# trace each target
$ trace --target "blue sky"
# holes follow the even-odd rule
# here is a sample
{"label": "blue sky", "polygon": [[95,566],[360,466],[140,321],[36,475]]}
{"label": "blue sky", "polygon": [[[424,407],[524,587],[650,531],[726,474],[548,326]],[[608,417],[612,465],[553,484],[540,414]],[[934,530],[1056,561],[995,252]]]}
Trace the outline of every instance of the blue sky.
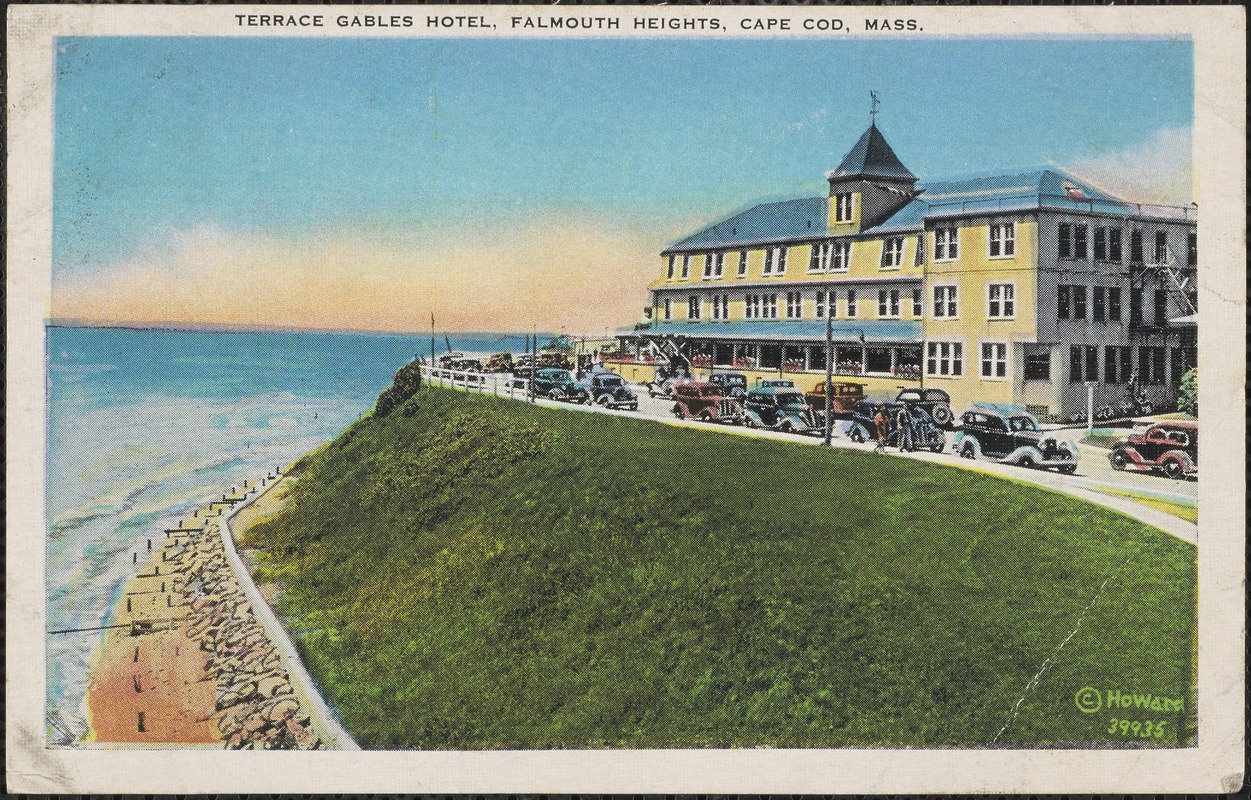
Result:
{"label": "blue sky", "polygon": [[634,229],[644,240],[629,243],[652,254],[690,228],[755,200],[823,194],[823,172],[834,167],[868,125],[868,89],[883,97],[878,124],[905,164],[923,180],[1004,167],[1043,164],[1071,167],[1147,148],[1164,131],[1189,130],[1193,114],[1193,49],[1189,41],[1093,39],[823,41],[819,40],[516,40],[180,38],[61,38],[57,50],[53,273],[67,291],[88,292],[90,281],[167,264],[189,240],[197,247],[253,235],[297,247],[335,231],[375,233],[400,248],[443,236],[494,238],[514,226],[571,215]]}

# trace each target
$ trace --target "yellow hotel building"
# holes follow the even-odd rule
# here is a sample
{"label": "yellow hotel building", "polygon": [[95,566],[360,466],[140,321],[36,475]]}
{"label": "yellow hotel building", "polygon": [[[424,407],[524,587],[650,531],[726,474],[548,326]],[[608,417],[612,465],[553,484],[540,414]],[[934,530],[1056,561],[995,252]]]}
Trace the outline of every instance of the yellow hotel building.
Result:
{"label": "yellow hotel building", "polygon": [[901,162],[876,126],[871,124],[837,168],[827,173],[828,195],[758,205],[679,240],[663,250],[643,322],[617,333],[623,352],[608,364],[630,380],[650,381],[655,363],[677,362],[698,378],[719,369],[745,372],[750,384],[763,377],[789,377],[805,391],[824,379],[826,313],[832,318],[835,379],[863,383],[868,397],[890,398],[905,384],[948,390],[957,413],[972,400],[1019,404],[1044,419],[1070,418],[1087,408],[1087,383],[1095,384],[1095,407],[1117,403],[1134,373],[1157,408],[1171,408],[1181,374],[1196,363],[1196,209],[1137,204],[1116,198],[1056,168],[1041,168],[922,183]]}

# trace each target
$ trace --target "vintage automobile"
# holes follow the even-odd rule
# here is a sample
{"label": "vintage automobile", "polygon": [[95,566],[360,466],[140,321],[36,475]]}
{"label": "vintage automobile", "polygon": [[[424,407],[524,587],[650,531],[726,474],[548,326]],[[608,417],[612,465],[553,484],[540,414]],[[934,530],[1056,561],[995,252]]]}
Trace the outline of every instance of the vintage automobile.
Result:
{"label": "vintage automobile", "polygon": [[802,393],[792,387],[758,387],[747,391],[743,404],[744,413],[743,423],[748,427],[800,433],[815,432],[820,428],[814,415],[805,401]]}
{"label": "vintage automobile", "polygon": [[501,352],[492,355],[488,360],[485,366],[485,371],[491,373],[505,373],[512,372],[515,366],[512,354],[507,352]]}
{"label": "vintage automobile", "polygon": [[709,377],[708,381],[720,387],[724,396],[740,400],[746,392],[747,382],[746,378],[742,373],[734,372],[714,372]]}
{"label": "vintage automobile", "polygon": [[942,453],[946,447],[946,436],[924,408],[903,403],[860,401],[852,405],[848,420],[843,423],[843,430],[851,440],[858,442],[876,439],[876,417],[879,406],[884,410],[888,424],[888,431],[885,442],[888,446],[898,447],[902,450],[914,450],[927,449],[935,453]]}
{"label": "vintage automobile", "polygon": [[720,387],[712,383],[689,380],[684,380],[673,383],[673,396],[675,403],[671,412],[680,419],[695,419],[707,422],[739,423],[743,417],[743,409],[739,401],[722,395]]}
{"label": "vintage automobile", "polygon": [[1128,440],[1118,443],[1109,454],[1109,461],[1114,470],[1161,471],[1170,478],[1181,480],[1198,474],[1197,456],[1198,423],[1178,421],[1153,424],[1143,432],[1132,434]]}
{"label": "vintage automobile", "polygon": [[933,388],[905,387],[898,394],[894,401],[924,408],[938,425],[944,428],[948,427],[954,420],[950,396],[945,390]]}
{"label": "vintage automobile", "polygon": [[[840,381],[831,382],[830,407],[832,415],[836,418],[847,416],[855,403],[862,400],[864,395],[864,384]],[[823,380],[810,392],[806,393],[805,399],[814,412],[818,414],[824,414],[826,405],[826,385]]]}
{"label": "vintage automobile", "polygon": [[622,408],[630,410],[638,410],[638,397],[627,385],[622,377],[613,373],[605,371],[592,373],[586,381],[594,403],[609,408]]}
{"label": "vintage automobile", "polygon": [[758,383],[758,388],[795,388],[796,386],[793,380],[787,379],[763,379]]}
{"label": "vintage automobile", "polygon": [[956,452],[963,458],[974,459],[978,458],[1027,467],[1053,468],[1061,472],[1071,474],[1076,470],[1078,454],[1075,443],[1062,439],[1059,431],[1052,432],[1040,430],[1036,419],[1021,406],[989,403],[974,403],[962,414],[954,445]]}
{"label": "vintage automobile", "polygon": [[574,364],[566,354],[562,352],[540,352],[538,356],[538,364],[539,368],[552,368],[568,370],[573,369]]}
{"label": "vintage automobile", "polygon": [[653,381],[646,384],[649,396],[655,398],[670,399],[674,398],[674,387],[679,382],[692,380],[686,369],[674,367],[667,369],[663,367],[657,367]]}
{"label": "vintage automobile", "polygon": [[589,404],[591,400],[590,393],[582,384],[578,383],[567,369],[544,368],[537,371],[534,378],[534,396],[544,397],[553,400],[585,404]]}

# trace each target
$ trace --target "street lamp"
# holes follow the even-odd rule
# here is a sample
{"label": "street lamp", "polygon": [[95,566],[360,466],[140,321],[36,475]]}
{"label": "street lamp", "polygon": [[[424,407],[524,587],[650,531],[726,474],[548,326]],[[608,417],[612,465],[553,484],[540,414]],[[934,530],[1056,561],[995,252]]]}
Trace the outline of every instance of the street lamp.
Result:
{"label": "street lamp", "polygon": [[[833,331],[831,311],[828,292],[825,313],[825,357],[826,363],[824,432],[823,445],[827,447],[831,446],[832,434],[832,422],[831,405],[833,366],[833,351],[832,347]],[[857,333],[861,343],[865,342],[865,334],[863,330],[855,327],[849,327],[844,330]]]}

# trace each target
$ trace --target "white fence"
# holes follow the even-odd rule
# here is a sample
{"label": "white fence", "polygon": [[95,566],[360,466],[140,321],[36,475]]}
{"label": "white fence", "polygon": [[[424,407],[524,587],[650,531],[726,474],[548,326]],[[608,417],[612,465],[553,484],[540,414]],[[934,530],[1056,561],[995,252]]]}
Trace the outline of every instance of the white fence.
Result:
{"label": "white fence", "polygon": [[436,365],[423,364],[421,368],[424,380],[434,384],[459,388],[485,394],[503,395],[514,398],[524,399],[528,397],[528,380],[510,373],[489,373],[443,368]]}

